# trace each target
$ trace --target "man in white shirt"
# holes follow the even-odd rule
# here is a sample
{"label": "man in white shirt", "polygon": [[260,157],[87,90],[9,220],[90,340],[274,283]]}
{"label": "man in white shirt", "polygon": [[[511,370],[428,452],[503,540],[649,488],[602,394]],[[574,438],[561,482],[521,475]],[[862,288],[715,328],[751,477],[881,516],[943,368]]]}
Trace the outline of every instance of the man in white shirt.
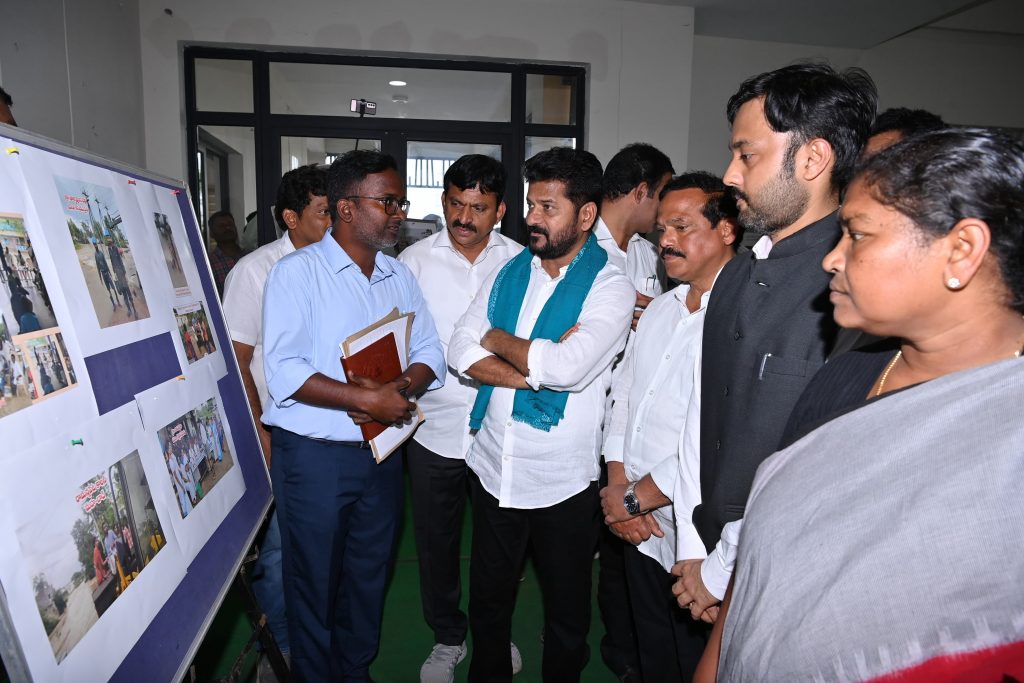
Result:
{"label": "man in white shirt", "polygon": [[474,648],[468,680],[493,683],[512,679],[509,644],[515,593],[528,545],[531,549],[543,596],[545,620],[542,670],[544,681],[577,682],[588,657],[586,638],[590,620],[592,558],[600,524],[598,494],[600,431],[612,360],[624,344],[636,298],[633,286],[591,236],[600,197],[601,165],[591,153],[559,147],[532,157],[526,164],[529,247],[488,280],[456,327],[447,353],[451,367],[482,384],[471,413],[470,426],[479,430],[467,456],[474,517],[471,559],[469,616]]}
{"label": "man in white shirt", "polygon": [[[636,288],[636,303],[632,328],[636,329],[637,322],[652,298],[663,292],[664,274],[655,245],[645,237],[654,227],[658,204],[658,193],[674,172],[670,159],[661,151],[647,143],[633,143],[618,151],[606,165],[602,179],[602,198],[599,217],[595,225],[594,234],[609,256],[609,261],[624,272]],[[602,621],[606,632],[600,643],[601,656],[607,666],[624,682],[638,678],[639,664],[634,627],[625,585],[624,550],[622,541],[603,528],[599,536],[600,568],[597,595]],[[609,394],[606,404],[604,428],[607,433],[611,416],[612,398]],[[613,364],[613,385],[621,367],[621,354]],[[602,468],[601,485],[607,484],[606,470]],[[626,350],[631,346],[633,333],[627,339]]]}
{"label": "man in white shirt", "polygon": [[[421,683],[452,682],[456,665],[466,656],[467,617],[459,608],[461,594],[460,545],[468,479],[465,457],[473,438],[467,420],[477,393],[477,383],[451,373],[443,386],[423,395],[418,402],[427,419],[406,446],[406,460],[410,474],[413,523],[420,569],[420,589],[424,618],[434,634],[435,646],[420,672]],[[503,198],[507,175],[501,162],[489,156],[475,154],[461,157],[444,173],[442,202],[447,228],[404,249],[398,257],[416,276],[446,353],[455,326],[486,279],[524,248],[493,229],[507,210]]]}
{"label": "man in white shirt", "polygon": [[690,172],[673,179],[663,189],[656,223],[662,259],[669,277],[684,283],[653,300],[639,323],[634,342],[613,385],[614,408],[609,431],[605,436],[604,453],[608,466],[609,486],[601,491],[605,519],[613,533],[627,542],[625,559],[629,601],[633,611],[643,681],[690,680],[705,644],[706,628],[677,607],[671,591],[677,535],[691,557],[704,557],[704,547],[688,519],[695,501],[682,517],[688,522],[677,530],[673,512],[673,494],[680,485],[699,496],[699,464],[685,481],[677,481],[680,444],[699,432],[700,363],[704,313],[717,275],[734,254],[739,242],[736,224],[736,207],[721,179],[704,172]]}
{"label": "man in white shirt", "polygon": [[[283,236],[243,257],[227,275],[222,305],[247,397],[256,424],[266,463],[270,465],[270,433],[260,420],[268,397],[263,361],[262,326],[263,291],[269,271],[280,258],[300,248],[321,240],[331,225],[326,196],[326,172],[312,164],[287,172],[281,179],[274,208],[275,218]],[[276,509],[272,514],[261,547],[261,554],[253,573],[253,589],[268,618],[268,623],[283,655],[289,653],[288,638],[281,581],[281,545]]]}

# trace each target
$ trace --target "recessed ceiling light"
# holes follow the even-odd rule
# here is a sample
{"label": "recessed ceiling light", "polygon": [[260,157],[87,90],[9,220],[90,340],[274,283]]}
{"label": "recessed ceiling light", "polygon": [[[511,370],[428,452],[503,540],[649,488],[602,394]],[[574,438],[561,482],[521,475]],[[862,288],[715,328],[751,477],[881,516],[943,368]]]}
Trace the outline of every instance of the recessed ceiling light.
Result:
{"label": "recessed ceiling light", "polygon": [[401,80],[391,80],[390,82],[389,80],[389,85],[393,86],[398,87],[406,86],[408,82]]}

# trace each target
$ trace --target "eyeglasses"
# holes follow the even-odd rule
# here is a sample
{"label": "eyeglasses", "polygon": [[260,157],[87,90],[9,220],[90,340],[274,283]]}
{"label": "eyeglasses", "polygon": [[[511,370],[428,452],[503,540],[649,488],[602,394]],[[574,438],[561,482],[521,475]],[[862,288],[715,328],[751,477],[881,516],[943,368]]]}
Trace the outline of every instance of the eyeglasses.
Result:
{"label": "eyeglasses", "polygon": [[344,199],[370,199],[381,203],[386,214],[391,215],[397,214],[399,210],[403,213],[407,213],[410,207],[410,201],[407,199],[399,199],[392,197],[354,196],[346,196]]}

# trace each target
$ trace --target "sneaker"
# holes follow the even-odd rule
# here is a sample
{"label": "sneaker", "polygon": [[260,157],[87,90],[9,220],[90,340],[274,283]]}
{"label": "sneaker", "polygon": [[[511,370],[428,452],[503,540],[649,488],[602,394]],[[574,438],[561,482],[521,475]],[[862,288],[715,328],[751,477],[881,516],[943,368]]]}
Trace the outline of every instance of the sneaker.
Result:
{"label": "sneaker", "polygon": [[522,657],[520,652],[514,642],[510,643],[511,650],[512,674],[515,675],[521,672],[523,667]]}
{"label": "sneaker", "polygon": [[430,654],[422,666],[420,672],[420,683],[453,683],[455,668],[466,656],[467,650],[465,641],[460,645],[453,645],[435,644]]}

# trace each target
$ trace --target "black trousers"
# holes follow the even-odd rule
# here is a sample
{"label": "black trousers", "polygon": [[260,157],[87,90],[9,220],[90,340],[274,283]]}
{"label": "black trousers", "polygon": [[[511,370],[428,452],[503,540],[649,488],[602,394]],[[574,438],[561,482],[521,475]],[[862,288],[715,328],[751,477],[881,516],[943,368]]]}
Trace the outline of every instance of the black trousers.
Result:
{"label": "black trousers", "polygon": [[395,453],[378,466],[371,451],[315,440],[276,427],[272,433],[272,478],[281,535],[283,582],[291,656],[291,674],[296,683],[321,682],[363,683],[369,680],[369,668],[378,651],[385,593],[404,502],[401,453]]}
{"label": "black trousers", "polygon": [[469,680],[481,683],[498,683],[512,680],[510,649],[511,623],[516,589],[526,552],[530,549],[540,584],[545,616],[542,679],[551,683],[571,683],[578,681],[589,656],[586,640],[591,618],[591,575],[594,549],[601,521],[597,482],[592,482],[584,491],[547,508],[525,509],[500,508],[496,499],[485,490],[476,475],[470,473],[470,486],[473,505],[473,544],[471,553],[469,618],[473,641]]}
{"label": "black trousers", "polygon": [[426,448],[413,439],[406,443],[406,460],[410,476],[411,500],[413,511],[413,527],[419,563],[420,590],[424,619],[433,632],[435,643],[450,645],[460,645],[465,641],[468,627],[467,615],[459,608],[461,595],[460,546],[465,505],[467,498],[468,468],[464,460],[444,457]]}
{"label": "black trousers", "polygon": [[[629,544],[614,535],[606,525],[602,524],[598,543],[599,557],[599,574],[597,592],[598,605],[605,633],[601,641],[601,656],[607,666],[618,676],[630,668],[639,673],[639,661],[633,616],[627,587],[624,555],[625,549]],[[607,466],[602,466],[601,486],[607,486]]]}
{"label": "black trousers", "polygon": [[700,621],[694,621],[688,612],[679,608],[671,589],[674,579],[657,561],[643,554],[634,546],[626,543],[625,556],[626,575],[638,642],[641,675],[645,683],[657,683],[661,681],[691,681],[710,632],[710,626]]}

